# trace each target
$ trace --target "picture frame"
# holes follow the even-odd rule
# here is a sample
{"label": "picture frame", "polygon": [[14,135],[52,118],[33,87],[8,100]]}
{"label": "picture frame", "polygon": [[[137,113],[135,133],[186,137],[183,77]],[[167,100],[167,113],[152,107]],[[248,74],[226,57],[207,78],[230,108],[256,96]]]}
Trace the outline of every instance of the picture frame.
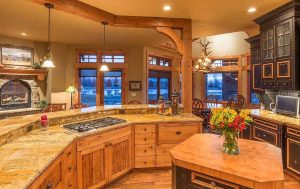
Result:
{"label": "picture frame", "polygon": [[5,66],[12,67],[16,66],[19,67],[32,67],[33,63],[34,56],[33,55],[33,48],[20,46],[17,46],[6,44],[2,45],[1,46],[1,64]]}
{"label": "picture frame", "polygon": [[141,91],[142,89],[142,81],[129,81],[129,91]]}

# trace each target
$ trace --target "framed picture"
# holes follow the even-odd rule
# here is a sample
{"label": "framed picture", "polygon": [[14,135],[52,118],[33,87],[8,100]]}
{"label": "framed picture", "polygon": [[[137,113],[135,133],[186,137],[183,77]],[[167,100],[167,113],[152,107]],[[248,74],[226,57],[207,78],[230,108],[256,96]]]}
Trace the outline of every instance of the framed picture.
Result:
{"label": "framed picture", "polygon": [[12,66],[20,66],[31,67],[33,63],[33,49],[31,48],[25,47],[21,47],[10,45],[2,45],[1,48],[1,62],[3,65]]}
{"label": "framed picture", "polygon": [[142,89],[142,82],[140,81],[129,81],[129,90],[132,91],[141,91]]}

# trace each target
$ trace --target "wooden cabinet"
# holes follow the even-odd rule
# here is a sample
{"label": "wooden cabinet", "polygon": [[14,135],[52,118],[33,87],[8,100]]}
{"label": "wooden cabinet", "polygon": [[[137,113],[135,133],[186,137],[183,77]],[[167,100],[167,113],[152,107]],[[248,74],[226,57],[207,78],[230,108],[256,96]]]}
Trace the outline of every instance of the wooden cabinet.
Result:
{"label": "wooden cabinet", "polygon": [[[127,127],[121,129],[88,137],[84,138],[79,141],[77,145],[80,146],[77,156],[78,174],[78,188],[81,189],[95,188],[99,188],[129,171],[132,167],[132,144],[131,127]],[[98,142],[94,141],[92,146],[88,141],[96,138],[98,138]]]}
{"label": "wooden cabinet", "polygon": [[255,43],[251,37],[248,41],[251,45],[252,81],[254,90],[260,89],[281,90],[299,90],[300,88],[299,74],[296,73],[299,68],[300,60],[298,56],[300,39],[298,36],[300,25],[298,19],[300,15],[299,9],[300,5],[299,1],[291,1],[291,2],[268,13],[256,19],[255,21],[260,27],[261,34],[259,35],[261,56],[261,65],[258,63],[256,50]]}
{"label": "wooden cabinet", "polygon": [[269,143],[278,147],[282,147],[282,127],[280,124],[268,121],[255,117],[251,126],[252,133],[252,137],[250,137],[254,140],[263,141]]}
{"label": "wooden cabinet", "polygon": [[172,148],[177,144],[183,141],[189,137],[201,131],[202,125],[193,122],[191,123],[172,123],[150,124],[135,124],[135,168],[161,167],[171,166],[171,161],[169,151]]}
{"label": "wooden cabinet", "polygon": [[290,128],[292,127],[287,127],[286,138],[286,166],[287,170],[288,170],[300,176],[300,134],[300,129]]}
{"label": "wooden cabinet", "polygon": [[76,145],[74,144],[70,144],[65,150],[45,171],[41,174],[29,188],[30,189],[71,189],[76,188]]}
{"label": "wooden cabinet", "polygon": [[251,74],[251,90],[258,93],[263,92],[262,85],[261,87],[262,81],[262,73],[261,56],[261,52],[260,37],[261,36],[257,35],[247,39],[246,40],[250,45],[250,50]]}

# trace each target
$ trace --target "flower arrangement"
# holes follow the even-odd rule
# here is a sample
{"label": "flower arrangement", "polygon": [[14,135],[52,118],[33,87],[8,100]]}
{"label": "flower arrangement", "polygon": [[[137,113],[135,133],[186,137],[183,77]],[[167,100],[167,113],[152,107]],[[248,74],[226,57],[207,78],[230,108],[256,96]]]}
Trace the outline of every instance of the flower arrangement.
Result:
{"label": "flower arrangement", "polygon": [[224,141],[223,148],[224,153],[230,154],[231,155],[238,154],[239,152],[238,144],[237,140],[238,138],[239,132],[243,132],[247,127],[253,120],[252,119],[249,115],[249,110],[241,110],[239,113],[233,109],[229,108],[214,108],[216,109],[212,109],[212,116],[210,122],[211,128],[218,131],[220,134],[221,132],[224,137]]}

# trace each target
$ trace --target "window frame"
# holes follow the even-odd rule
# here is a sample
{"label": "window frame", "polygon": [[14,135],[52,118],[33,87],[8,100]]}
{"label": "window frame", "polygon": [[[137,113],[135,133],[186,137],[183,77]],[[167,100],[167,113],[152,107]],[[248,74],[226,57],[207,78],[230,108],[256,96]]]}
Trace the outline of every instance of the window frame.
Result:
{"label": "window frame", "polygon": [[[168,71],[152,70],[149,69],[148,71],[147,86],[149,83],[149,78],[157,78],[157,96],[158,98],[161,94],[160,93],[160,79],[165,78],[169,79],[168,80],[168,98],[170,99],[172,91],[172,72]],[[148,103],[150,104],[154,104],[157,103],[157,100],[150,100],[149,97],[149,86],[148,87],[147,91],[146,95],[147,94]]]}

